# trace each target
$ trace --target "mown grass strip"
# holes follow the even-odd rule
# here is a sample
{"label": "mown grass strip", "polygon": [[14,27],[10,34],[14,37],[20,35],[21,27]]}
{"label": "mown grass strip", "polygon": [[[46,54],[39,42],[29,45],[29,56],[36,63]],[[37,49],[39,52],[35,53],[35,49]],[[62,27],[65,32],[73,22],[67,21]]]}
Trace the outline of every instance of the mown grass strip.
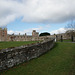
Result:
{"label": "mown grass strip", "polygon": [[0,42],[0,49],[5,49],[6,48],[19,46],[29,44],[39,42],[37,41],[10,41],[8,42]]}

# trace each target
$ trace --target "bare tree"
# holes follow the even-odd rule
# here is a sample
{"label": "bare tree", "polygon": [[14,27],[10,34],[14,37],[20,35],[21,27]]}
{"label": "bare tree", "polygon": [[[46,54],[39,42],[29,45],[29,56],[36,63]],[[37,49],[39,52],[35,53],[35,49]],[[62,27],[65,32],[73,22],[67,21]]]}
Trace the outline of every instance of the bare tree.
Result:
{"label": "bare tree", "polygon": [[65,27],[66,29],[66,34],[68,37],[69,38],[70,37],[72,41],[73,42],[75,34],[75,21],[74,20],[70,20],[72,21]]}
{"label": "bare tree", "polygon": [[70,30],[75,30],[75,21],[73,20],[69,21],[71,22],[65,27]]}
{"label": "bare tree", "polygon": [[70,20],[72,21],[65,27],[67,35],[71,36],[75,36],[75,21],[74,20]]}

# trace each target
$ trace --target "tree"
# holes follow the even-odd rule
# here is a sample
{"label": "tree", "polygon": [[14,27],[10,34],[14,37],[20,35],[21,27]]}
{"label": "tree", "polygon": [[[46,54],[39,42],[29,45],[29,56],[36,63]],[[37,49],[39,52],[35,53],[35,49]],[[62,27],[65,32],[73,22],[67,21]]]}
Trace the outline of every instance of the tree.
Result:
{"label": "tree", "polygon": [[43,32],[45,33],[42,33],[38,36],[49,36],[51,34],[47,32]]}
{"label": "tree", "polygon": [[72,43],[74,39],[73,38],[75,35],[75,21],[72,20],[66,27],[66,31],[67,29],[66,34],[69,36],[67,37],[71,37]]}
{"label": "tree", "polygon": [[71,20],[71,22],[65,27],[66,29],[66,34],[70,36],[75,36],[75,21]]}
{"label": "tree", "polygon": [[65,27],[69,30],[75,30],[75,21],[71,20],[71,22]]}

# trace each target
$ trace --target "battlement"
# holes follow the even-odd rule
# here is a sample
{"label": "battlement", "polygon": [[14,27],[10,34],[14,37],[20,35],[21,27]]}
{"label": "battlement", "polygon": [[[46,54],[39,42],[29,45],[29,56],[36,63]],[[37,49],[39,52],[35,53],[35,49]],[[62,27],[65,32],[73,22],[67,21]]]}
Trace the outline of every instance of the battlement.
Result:
{"label": "battlement", "polygon": [[[32,36],[30,36],[25,33],[24,35],[20,35],[20,33],[17,35],[16,35],[13,33],[12,35],[8,35],[7,32],[7,28],[0,28],[0,41],[31,41],[36,39],[37,41],[36,37],[39,37],[39,33],[37,32],[35,31],[37,30],[33,30],[32,32]],[[34,38],[34,39],[33,40],[33,38]]]}
{"label": "battlement", "polygon": [[0,28],[0,41],[6,41],[7,39],[7,28]]}
{"label": "battlement", "polygon": [[33,30],[32,32],[32,36],[35,37],[39,37],[39,33],[37,32],[35,31],[37,30]]}
{"label": "battlement", "polygon": [[0,30],[7,30],[7,28],[1,28],[0,26]]}

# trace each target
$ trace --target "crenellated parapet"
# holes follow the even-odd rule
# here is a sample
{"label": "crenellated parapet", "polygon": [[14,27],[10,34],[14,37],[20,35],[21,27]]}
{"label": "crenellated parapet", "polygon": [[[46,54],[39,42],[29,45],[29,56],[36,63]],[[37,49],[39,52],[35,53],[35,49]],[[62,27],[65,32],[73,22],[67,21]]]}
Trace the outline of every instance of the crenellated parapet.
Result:
{"label": "crenellated parapet", "polygon": [[39,37],[39,33],[35,31],[37,30],[33,30],[32,32],[32,35],[27,35],[26,33],[23,35],[20,34],[20,33],[16,35],[14,34],[16,33],[10,34],[12,35],[7,34],[7,28],[0,28],[0,41],[38,41],[43,40],[49,37],[50,39],[50,36],[47,36]]}

